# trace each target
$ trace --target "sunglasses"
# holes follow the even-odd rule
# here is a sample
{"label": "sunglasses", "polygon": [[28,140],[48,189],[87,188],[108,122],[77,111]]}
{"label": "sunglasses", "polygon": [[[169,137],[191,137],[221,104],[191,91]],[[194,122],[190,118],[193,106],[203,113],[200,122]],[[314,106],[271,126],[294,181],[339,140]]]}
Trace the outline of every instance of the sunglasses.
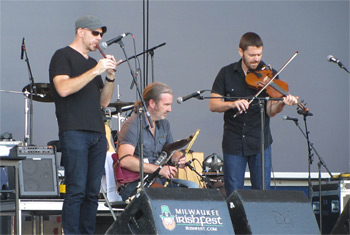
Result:
{"label": "sunglasses", "polygon": [[91,32],[93,36],[97,36],[100,35],[102,39],[104,33],[103,32],[95,31],[91,31]]}

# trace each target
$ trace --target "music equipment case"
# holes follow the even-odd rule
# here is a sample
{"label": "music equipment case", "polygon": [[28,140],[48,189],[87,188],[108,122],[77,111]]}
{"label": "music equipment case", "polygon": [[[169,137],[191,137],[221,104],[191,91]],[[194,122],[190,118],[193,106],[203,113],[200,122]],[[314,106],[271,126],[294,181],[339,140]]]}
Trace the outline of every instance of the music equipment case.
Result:
{"label": "music equipment case", "polygon": [[[331,232],[335,225],[340,215],[345,208],[345,206],[350,197],[350,179],[341,179],[336,181],[332,181],[321,184],[321,189],[322,211],[322,233],[327,234]],[[320,224],[320,220],[319,189],[319,184],[312,186],[312,205],[318,224]]]}

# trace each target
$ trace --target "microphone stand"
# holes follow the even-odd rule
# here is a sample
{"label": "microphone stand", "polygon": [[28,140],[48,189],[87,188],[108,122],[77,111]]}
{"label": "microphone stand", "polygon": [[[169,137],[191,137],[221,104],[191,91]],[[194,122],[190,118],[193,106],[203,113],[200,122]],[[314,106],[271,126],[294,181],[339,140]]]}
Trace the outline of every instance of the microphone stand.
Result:
{"label": "microphone stand", "polygon": [[222,96],[218,97],[205,97],[199,96],[198,99],[209,99],[216,98],[225,99],[230,101],[234,101],[239,99],[254,100],[259,100],[260,113],[261,125],[261,130],[260,134],[261,142],[261,148],[260,146],[261,152],[261,177],[262,181],[261,186],[262,186],[262,190],[265,190],[265,166],[264,161],[265,157],[264,153],[265,147],[265,134],[264,136],[265,130],[264,131],[265,121],[265,113],[266,113],[265,109],[265,105],[266,101],[272,100],[277,101],[283,100],[283,98],[258,97],[256,96],[254,97],[226,97]]}
{"label": "microphone stand", "polygon": [[189,169],[195,172],[200,178],[202,182],[205,182],[205,178],[197,171],[196,170],[191,164],[185,164],[185,166],[189,167]]}
{"label": "microphone stand", "polygon": [[160,44],[159,45],[149,49],[136,55],[132,56],[127,59],[122,61],[120,64],[121,64],[128,61],[128,60],[136,58],[141,55],[146,54],[144,53],[149,53],[151,55],[151,59],[152,75],[152,84],[155,80],[154,77],[154,50],[165,45],[166,45],[165,41],[164,43]]}
{"label": "microphone stand", "polygon": [[125,62],[126,62],[131,59],[137,58],[137,57],[146,53],[154,53],[154,50],[158,48],[158,47],[162,47],[162,46],[166,45],[165,41],[164,43],[160,44],[159,45],[149,49],[136,55],[130,57],[125,60],[122,61],[119,65]]}
{"label": "microphone stand", "polygon": [[26,58],[25,59],[25,63],[26,61],[29,75],[29,86],[30,90],[29,97],[29,120],[30,124],[29,131],[29,135],[28,132],[28,95],[25,91],[26,98],[25,103],[25,130],[24,145],[27,146],[29,141],[29,145],[32,145],[33,127],[33,91],[35,94],[37,93],[36,88],[34,81],[34,80],[30,66],[29,60],[26,49],[25,45],[25,41],[23,37],[22,49]]}
{"label": "microphone stand", "polygon": [[[132,69],[122,41],[121,39],[118,43],[122,49],[123,52],[129,67],[132,78],[132,84],[135,85],[137,93],[142,103],[143,107],[143,111],[145,114],[148,120],[151,127],[153,128],[153,124],[151,118],[144,100],[141,93],[140,88],[137,83],[137,73],[135,73]],[[140,177],[141,187],[142,191],[144,189],[143,170],[143,118],[142,111],[139,116],[140,128],[140,155]],[[139,108],[137,112],[140,112]]]}
{"label": "microphone stand", "polygon": [[322,202],[321,175],[321,166],[323,166],[327,171],[331,178],[332,179],[333,179],[333,175],[332,174],[329,170],[322,158],[318,153],[316,149],[313,144],[313,143],[310,142],[309,133],[307,126],[306,116],[311,116],[312,114],[305,112],[301,110],[298,110],[298,114],[304,115],[303,116],[303,117],[305,128],[305,132],[302,130],[298,123],[298,121],[294,121],[295,124],[306,139],[308,148],[308,196],[310,201],[312,201],[312,197],[311,193],[312,189],[311,178],[311,165],[313,160],[312,158],[313,156],[312,151],[314,151],[319,160],[318,165],[318,173],[319,193],[319,223],[321,234],[322,232]]}

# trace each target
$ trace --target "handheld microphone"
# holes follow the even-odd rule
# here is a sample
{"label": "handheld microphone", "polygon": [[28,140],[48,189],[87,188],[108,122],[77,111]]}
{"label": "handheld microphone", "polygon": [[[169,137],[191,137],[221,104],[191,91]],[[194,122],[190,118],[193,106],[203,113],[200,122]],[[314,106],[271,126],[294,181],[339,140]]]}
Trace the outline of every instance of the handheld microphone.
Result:
{"label": "handheld microphone", "polygon": [[130,33],[124,33],[120,35],[105,42],[102,42],[101,45],[102,48],[105,49],[109,46],[114,43],[118,43],[119,42]]}
{"label": "handheld microphone", "polygon": [[199,97],[201,93],[202,93],[206,90],[199,90],[201,91],[197,91],[191,94],[186,96],[180,97],[177,98],[177,103],[180,104],[183,102],[185,102],[185,101],[194,97]]}
{"label": "handheld microphone", "polygon": [[283,118],[285,120],[291,120],[295,122],[298,122],[298,119],[296,118],[291,117],[284,115]]}
{"label": "handheld microphone", "polygon": [[338,64],[339,67],[343,69],[347,72],[349,73],[349,72],[341,62],[340,60],[336,58],[332,55],[328,55],[327,58],[328,61],[331,62]]}

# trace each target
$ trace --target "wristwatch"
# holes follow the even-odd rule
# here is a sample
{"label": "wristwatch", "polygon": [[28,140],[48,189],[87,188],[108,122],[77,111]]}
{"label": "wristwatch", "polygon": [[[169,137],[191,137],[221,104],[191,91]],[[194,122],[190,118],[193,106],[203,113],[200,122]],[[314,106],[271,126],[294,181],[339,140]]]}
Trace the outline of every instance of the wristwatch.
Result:
{"label": "wristwatch", "polygon": [[113,79],[109,79],[106,75],[106,79],[105,77],[106,81],[110,82],[114,82],[115,80],[116,79],[111,80]]}

